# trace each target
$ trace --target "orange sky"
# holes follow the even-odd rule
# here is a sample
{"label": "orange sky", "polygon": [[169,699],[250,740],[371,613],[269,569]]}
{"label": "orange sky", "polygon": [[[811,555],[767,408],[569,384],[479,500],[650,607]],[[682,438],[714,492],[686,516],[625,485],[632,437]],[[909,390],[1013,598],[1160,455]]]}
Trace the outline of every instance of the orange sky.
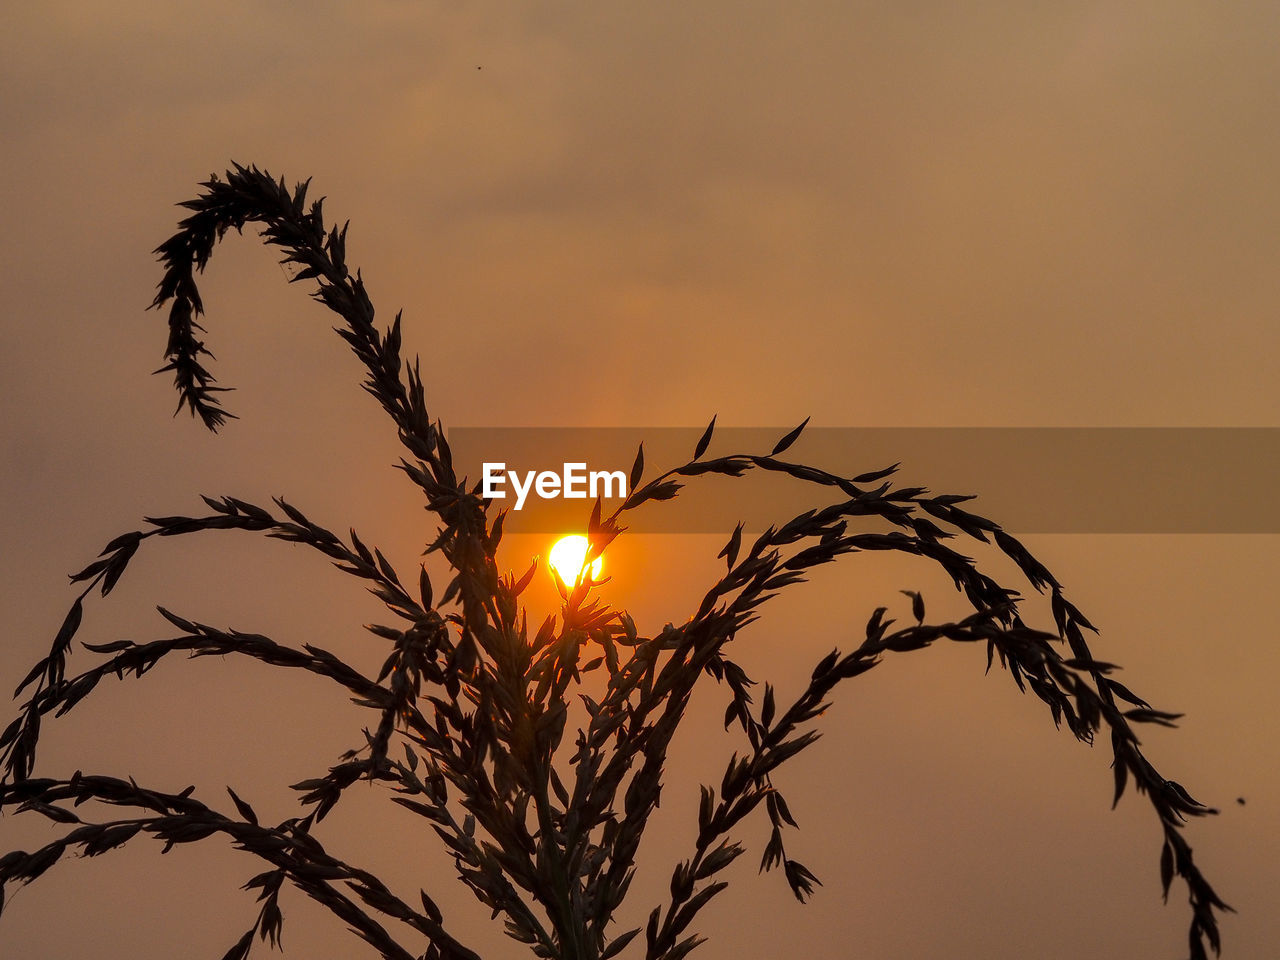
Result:
{"label": "orange sky", "polygon": [[[703,425],[714,412],[724,425],[923,426],[1280,426],[1280,273],[1276,261],[1280,9],[1250,3],[874,4],[373,3],[363,5],[46,3],[8,9],[0,42],[0,118],[3,423],[0,680],[10,689],[45,651],[72,597],[64,578],[143,516],[197,511],[199,492],[262,502],[281,494],[336,530],[352,525],[409,570],[429,531],[415,493],[392,466],[401,451],[328,319],[253,240],[232,238],[217,251],[204,289],[215,369],[240,419],[215,438],[181,416],[160,367],[165,321],[143,311],[161,274],[151,255],[200,181],[235,160],[313,183],[331,218],[352,219],[348,259],[360,266],[384,321],[403,305],[407,350],[421,352],[433,411],[449,425]],[[801,827],[788,848],[826,883],[806,908],[793,903],[779,875],[754,875],[767,827],[749,821],[729,890],[702,914],[703,957],[1100,958],[1179,955],[1187,921],[1181,890],[1160,905],[1157,821],[1135,796],[1111,813],[1109,756],[1054,732],[1045,710],[967,648],[903,655],[841,689],[821,740],[778,778]],[[1275,536],[1028,536],[1027,541],[1103,633],[1094,650],[1157,707],[1187,713],[1180,730],[1146,734],[1152,760],[1223,814],[1189,828],[1198,863],[1240,915],[1224,921],[1225,957],[1261,957],[1279,941],[1280,827],[1274,627]],[[288,783],[318,774],[360,738],[361,715],[326,688],[251,665],[205,661],[164,665],[140,681],[103,686],[70,717],[48,723],[41,771],[124,773],[173,791],[193,782],[212,804],[228,782],[272,821],[290,815]],[[138,843],[97,861],[64,863],[12,899],[0,923],[2,956],[219,957],[252,922],[251,859],[211,843],[169,853]],[[359,625],[379,615],[355,583],[281,543],[215,535],[147,545],[109,601],[91,604],[81,640],[167,636],[154,607],[379,663],[381,654]],[[916,563],[854,556],[777,601],[738,643],[748,672],[794,693],[833,644],[848,649],[871,608],[921,588],[937,616],[959,611],[948,582]],[[327,839],[411,894],[416,883],[438,896],[460,937],[492,958],[523,955],[459,889],[438,846],[373,790],[333,814]],[[724,696],[710,689],[686,721],[625,922],[644,918],[689,847],[699,781],[717,781],[735,742],[719,733]],[[691,613],[723,537],[623,537],[612,552],[608,596],[650,632]],[[301,895],[284,900],[286,955],[331,960],[361,948]],[[0,849],[29,846],[46,834],[26,816],[0,823]],[[507,562],[520,568],[547,544],[532,536],[507,543]]]}

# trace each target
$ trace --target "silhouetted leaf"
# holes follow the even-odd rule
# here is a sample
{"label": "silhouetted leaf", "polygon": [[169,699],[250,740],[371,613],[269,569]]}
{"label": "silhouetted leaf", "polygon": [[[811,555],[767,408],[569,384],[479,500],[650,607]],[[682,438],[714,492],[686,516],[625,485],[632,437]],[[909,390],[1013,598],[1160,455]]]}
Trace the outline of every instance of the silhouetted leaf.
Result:
{"label": "silhouetted leaf", "polygon": [[255,930],[251,929],[239,939],[233,947],[224,954],[222,960],[246,960],[251,949]]}
{"label": "silhouetted leaf", "polygon": [[761,715],[761,724],[766,728],[770,727],[773,719],[775,710],[774,693],[772,685],[766,683]]}
{"label": "silhouetted leaf", "polygon": [[643,441],[639,446],[636,457],[630,472],[628,490],[634,492],[636,489],[643,474],[644,464]]}
{"label": "silhouetted leaf", "polygon": [[771,456],[775,456],[787,450],[798,438],[810,419],[807,416],[802,423],[783,437],[774,447],[771,452]]}
{"label": "silhouetted leaf", "polygon": [[424,609],[428,610],[432,609],[432,586],[428,575],[425,566],[420,567],[419,588],[421,601]]}
{"label": "silhouetted leaf", "polygon": [[859,484],[866,483],[871,483],[884,478],[896,472],[900,465],[900,462],[895,462],[894,464],[886,468],[861,474],[852,478],[850,482]]}
{"label": "silhouetted leaf", "polygon": [[709,444],[712,437],[716,421],[716,416],[713,416],[709,424],[696,445],[693,459],[698,460],[705,452]]}
{"label": "silhouetted leaf", "polygon": [[77,573],[70,576],[71,582],[79,582],[91,578],[104,570],[109,566],[111,559],[107,558],[95,561]]}
{"label": "silhouetted leaf", "polygon": [[226,789],[241,816],[250,823],[254,825],[258,825],[258,819],[256,814],[250,805],[244,801],[228,786]]}
{"label": "silhouetted leaf", "polygon": [[1113,763],[1114,788],[1113,803],[1113,809],[1116,807],[1124,792],[1127,783],[1128,775],[1128,767],[1118,756]]}
{"label": "silhouetted leaf", "polygon": [[1173,875],[1174,866],[1172,848],[1166,838],[1162,846],[1160,861],[1160,869],[1163,898],[1167,902]]}
{"label": "silhouetted leaf", "polygon": [[915,591],[907,590],[900,590],[900,592],[912,599],[912,613],[918,624],[923,624],[925,615],[925,608],[923,599],[921,594]]}
{"label": "silhouetted leaf", "polygon": [[53,644],[53,649],[57,655],[63,653],[69,648],[71,640],[82,622],[83,607],[81,598],[77,598],[73,603],[61,626]]}
{"label": "silhouetted leaf", "polygon": [[513,585],[513,596],[519,596],[525,590],[531,581],[538,566],[538,559],[534,558],[529,567],[519,580]]}
{"label": "silhouetted leaf", "polygon": [[132,641],[128,640],[118,640],[100,644],[94,644],[86,642],[82,642],[82,646],[86,649],[97,653],[106,654],[113,653],[132,648],[137,645]]}
{"label": "silhouetted leaf", "polygon": [[607,960],[618,955],[632,940],[633,938],[641,932],[641,928],[635,928],[620,935],[612,941],[606,949],[600,954],[600,960]]}
{"label": "silhouetted leaf", "polygon": [[725,547],[717,554],[717,558],[724,557],[726,560],[728,568],[732,569],[736,562],[741,543],[741,537],[744,524],[739,522]]}

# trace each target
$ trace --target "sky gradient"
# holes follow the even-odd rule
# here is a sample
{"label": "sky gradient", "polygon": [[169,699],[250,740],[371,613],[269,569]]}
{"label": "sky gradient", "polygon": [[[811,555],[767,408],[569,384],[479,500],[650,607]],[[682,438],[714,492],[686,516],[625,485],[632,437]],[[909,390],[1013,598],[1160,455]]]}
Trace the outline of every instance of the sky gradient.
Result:
{"label": "sky gradient", "polygon": [[[316,3],[34,3],[9,10],[0,44],[0,119],[3,420],[0,685],[10,690],[45,651],[74,595],[64,579],[144,517],[200,511],[199,493],[263,502],[281,494],[336,531],[352,526],[409,571],[433,529],[396,464],[401,450],[329,320],[250,235],[222,243],[202,286],[215,371],[239,417],[215,438],[182,414],[163,375],[164,316],[144,312],[161,272],[152,255],[202,181],[234,160],[312,183],[331,220],[352,220],[348,246],[385,323],[403,306],[406,353],[420,352],[432,411],[448,424],[488,426],[744,426],[1040,426],[1280,426],[1280,358],[1278,8],[1252,3],[1017,4],[735,3]],[[901,655],[839,690],[820,742],[782,769],[780,784],[801,826],[788,845],[826,884],[802,908],[777,874],[755,876],[768,826],[748,820],[729,889],[701,915],[704,960],[774,956],[1121,960],[1182,954],[1188,917],[1180,887],[1161,905],[1156,821],[1145,800],[1130,795],[1112,812],[1108,750],[1080,746],[974,648]],[[1224,919],[1224,957],[1263,957],[1279,941],[1280,825],[1274,535],[1039,535],[1026,540],[1102,634],[1093,650],[1157,708],[1186,713],[1178,731],[1142,731],[1151,760],[1222,814],[1188,828],[1199,865],[1238,914]],[[272,822],[291,815],[289,783],[320,774],[358,739],[364,716],[325,687],[247,663],[168,662],[141,680],[102,686],[69,717],[46,724],[40,771],[126,774],[175,792],[191,782],[215,806],[228,782]],[[96,861],[66,861],[9,900],[0,927],[3,956],[220,957],[253,920],[252,860],[212,841],[169,853],[141,840]],[[82,641],[168,636],[154,604],[205,622],[323,646],[376,669],[382,650],[360,627],[380,611],[355,583],[289,545],[232,534],[148,543],[108,601],[89,604]],[[873,554],[830,565],[774,603],[736,644],[748,673],[794,694],[830,647],[848,648],[876,605],[909,615],[901,589],[923,590],[935,617],[963,611],[948,580],[920,564]],[[491,958],[524,956],[456,882],[438,843],[372,788],[326,819],[325,839],[408,893],[425,885],[463,940]],[[641,923],[690,849],[699,782],[717,782],[737,742],[720,731],[725,694],[708,687],[685,723],[623,923]],[[651,633],[687,617],[718,565],[723,536],[623,536],[610,551],[608,598]],[[362,949],[319,906],[285,894],[285,956],[338,960]],[[29,847],[52,835],[29,815],[0,821],[0,849]],[[505,562],[521,571],[548,543],[530,535],[504,544]],[[998,557],[976,554],[999,577],[1016,578]],[[542,581],[530,604],[549,608],[553,590]],[[1222,496],[1260,498],[1273,491],[1225,489]]]}

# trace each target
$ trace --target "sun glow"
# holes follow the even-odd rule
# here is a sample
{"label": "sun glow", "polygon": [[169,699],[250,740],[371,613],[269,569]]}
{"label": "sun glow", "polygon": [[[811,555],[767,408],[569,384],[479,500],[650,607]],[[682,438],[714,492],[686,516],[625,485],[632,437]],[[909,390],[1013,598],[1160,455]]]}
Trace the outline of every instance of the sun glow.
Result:
{"label": "sun glow", "polygon": [[552,547],[549,557],[550,566],[568,586],[573,586],[581,574],[588,572],[592,580],[599,580],[603,567],[603,557],[597,557],[586,572],[583,568],[589,544],[588,538],[581,535],[569,535],[559,539]]}

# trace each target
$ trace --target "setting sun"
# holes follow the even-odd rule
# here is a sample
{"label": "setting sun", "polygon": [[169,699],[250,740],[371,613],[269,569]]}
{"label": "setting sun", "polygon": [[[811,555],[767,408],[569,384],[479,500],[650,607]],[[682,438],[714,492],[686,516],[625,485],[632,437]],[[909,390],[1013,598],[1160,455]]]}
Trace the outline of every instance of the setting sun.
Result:
{"label": "setting sun", "polygon": [[[566,585],[573,586],[582,572],[589,544],[588,538],[582,535],[569,535],[559,539],[552,547],[549,557],[549,565],[560,577]],[[589,569],[590,579],[599,580],[604,560],[598,557],[592,563]]]}

